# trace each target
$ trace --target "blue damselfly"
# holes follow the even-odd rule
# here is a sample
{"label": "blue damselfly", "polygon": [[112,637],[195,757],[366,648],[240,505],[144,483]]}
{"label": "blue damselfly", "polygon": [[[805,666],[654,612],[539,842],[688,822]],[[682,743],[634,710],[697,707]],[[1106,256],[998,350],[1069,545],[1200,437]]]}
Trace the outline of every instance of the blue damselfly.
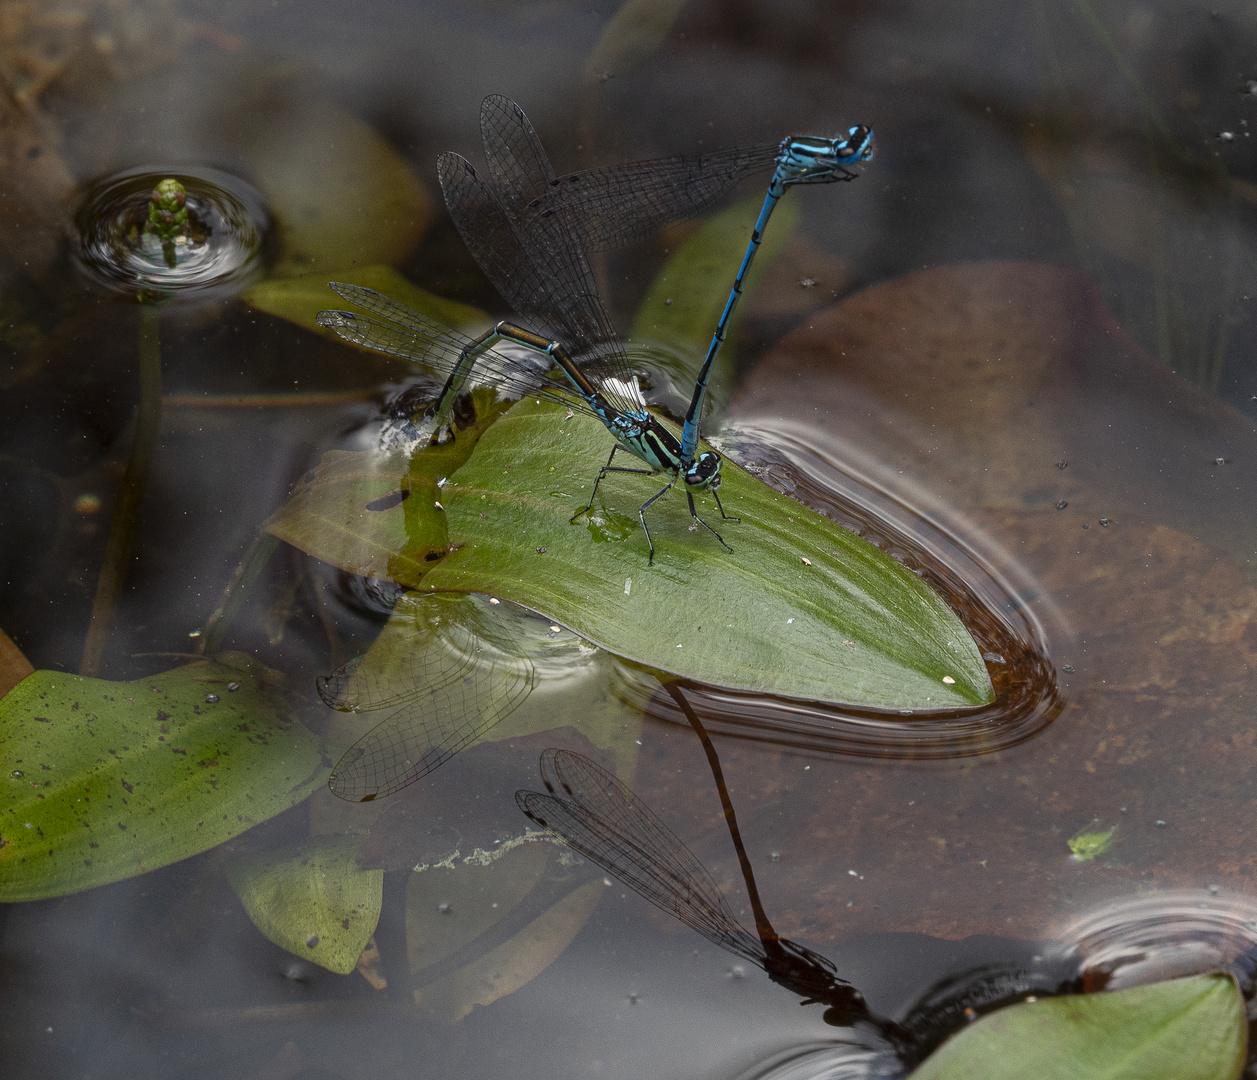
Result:
{"label": "blue damselfly", "polygon": [[[868,128],[852,128],[845,139],[800,138],[778,144],[625,165],[557,178],[524,112],[506,98],[489,97],[482,106],[481,125],[488,168],[484,177],[458,154],[441,155],[438,171],[450,213],[474,257],[497,289],[532,330],[504,320],[477,337],[466,336],[376,291],[346,283],[330,283],[337,293],[369,314],[338,310],[320,312],[317,321],[352,342],[420,364],[447,376],[444,386],[416,430],[422,438],[450,437],[455,402],[474,372],[504,396],[536,395],[595,416],[617,439],[587,504],[572,520],[591,510],[599,483],[609,471],[670,472],[672,480],[638,510],[653,563],[654,549],[644,511],[682,479],[693,518],[724,542],[695,512],[694,491],[710,490],[719,505],[720,456],[698,448],[698,429],[707,377],[768,219],[787,184],[851,179],[871,154],[872,138]],[[435,597],[415,598],[414,623],[416,638],[401,634],[369,670],[352,662],[318,682],[319,693],[329,707],[361,714],[388,710],[387,718],[360,738],[336,766],[329,784],[342,799],[369,800],[390,794],[421,778],[506,716],[533,690],[537,676],[528,657],[500,646],[480,619],[449,619]],[[587,254],[642,238],[664,223],[692,216],[711,206],[749,172],[775,165],[772,183],[700,375],[680,441],[647,410],[636,379],[600,299]],[[454,655],[433,638],[439,625],[462,634],[466,645]],[[617,469],[611,462],[621,448],[637,455],[650,469]]]}
{"label": "blue damselfly", "polygon": [[[853,179],[872,153],[872,132],[866,127],[851,128],[845,138],[788,138],[774,148],[757,147],[689,158],[672,158],[556,177],[537,135],[518,104],[493,95],[482,104],[481,124],[487,168],[484,176],[459,154],[441,154],[438,171],[447,206],[468,248],[491,282],[534,330],[503,320],[475,338],[466,338],[371,290],[337,282],[331,288],[380,319],[334,309],[319,313],[318,321],[348,340],[449,372],[446,382],[419,429],[439,439],[448,434],[455,401],[475,368],[488,381],[508,393],[541,395],[598,418],[616,438],[586,505],[571,520],[591,511],[600,484],[608,472],[670,474],[669,482],[638,509],[652,564],[655,551],[644,512],[681,480],[692,517],[729,550],[720,534],[697,515],[694,493],[710,491],[723,520],[730,520],[719,500],[721,458],[715,451],[699,449],[699,429],[709,374],[771,213],[788,185]],[[635,239],[663,223],[691,216],[714,202],[748,172],[771,163],[776,166],[763,207],[698,376],[680,440],[651,414],[601,301],[587,253]],[[503,342],[545,356],[543,364],[530,363],[494,347]],[[618,467],[612,463],[622,449],[646,463],[646,469]]]}

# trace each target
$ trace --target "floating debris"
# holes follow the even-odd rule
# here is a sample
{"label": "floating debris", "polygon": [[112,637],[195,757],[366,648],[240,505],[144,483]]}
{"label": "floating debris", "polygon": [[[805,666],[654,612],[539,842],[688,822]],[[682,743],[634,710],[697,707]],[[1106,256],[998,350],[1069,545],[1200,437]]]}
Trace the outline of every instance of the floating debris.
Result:
{"label": "floating debris", "polygon": [[1067,842],[1071,852],[1071,858],[1076,861],[1089,861],[1100,855],[1108,852],[1112,846],[1113,837],[1117,830],[1115,825],[1104,831],[1085,831],[1081,832]]}

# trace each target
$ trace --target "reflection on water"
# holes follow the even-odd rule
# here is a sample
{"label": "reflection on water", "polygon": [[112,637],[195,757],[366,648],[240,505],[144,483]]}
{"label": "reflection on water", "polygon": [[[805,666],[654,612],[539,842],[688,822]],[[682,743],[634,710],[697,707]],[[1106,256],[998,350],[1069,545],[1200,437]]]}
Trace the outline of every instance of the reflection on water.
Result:
{"label": "reflection on water", "polygon": [[[214,294],[239,292],[261,272],[268,216],[260,194],[239,178],[215,169],[196,167],[171,169],[137,168],[107,177],[94,185],[83,197],[77,214],[81,234],[77,255],[86,274],[97,284],[132,296],[140,288],[164,297],[179,296],[203,301]],[[150,224],[150,205],[157,201],[157,186],[169,177],[177,178],[186,192],[178,204],[187,216],[187,224],[178,239],[164,244]]]}
{"label": "reflection on water", "polygon": [[1083,986],[1088,990],[1117,990],[1171,978],[1230,968],[1235,972],[1247,997],[1253,994],[1254,963],[1252,951],[1257,945],[1257,904],[1243,896],[1225,896],[1216,888],[1201,892],[1184,890],[1124,900],[1077,918],[1059,931],[1060,939],[1080,957]]}
{"label": "reflection on water", "polygon": [[[1257,596],[1253,542],[1257,153],[1253,13],[1189,3],[813,5],[715,0],[633,6],[650,25],[627,37],[615,4],[446,2],[333,4],[69,0],[45,5],[0,3],[0,116],[8,136],[0,162],[0,627],[38,668],[76,670],[136,406],[134,304],[84,288],[70,251],[68,208],[94,179],[171,161],[189,185],[217,170],[253,181],[274,214],[275,273],[292,282],[376,263],[499,318],[507,311],[438,209],[435,155],[475,143],[475,107],[490,92],[522,101],[561,171],[767,140],[860,117],[879,131],[878,171],[841,193],[796,191],[801,226],[743,301],[744,325],[729,338],[742,377],[720,449],[904,560],[947,596],[979,638],[1000,699],[991,709],[947,717],[867,715],[687,687],[717,742],[765,909],[782,935],[825,957],[879,1016],[943,1015],[973,987],[1066,953],[1093,991],[1229,965],[1251,985],[1254,804]],[[753,920],[701,747],[680,719],[654,679],[570,642],[485,752],[472,748],[391,802],[347,805],[326,791],[221,849],[116,885],[2,912],[6,1054],[31,1075],[252,1078],[496,1075],[718,1077],[871,1076],[899,1066],[887,1053],[835,1042],[819,1014],[591,870],[524,836],[512,792],[535,784],[536,737],[598,759],[648,802],[703,863],[737,921]],[[259,528],[323,448],[342,445],[382,387],[413,375],[218,293],[212,305],[161,317],[166,408],[102,673],[115,679],[147,677],[188,649]],[[284,550],[255,571],[225,642],[283,672],[332,757],[362,735],[365,718],[316,703],[314,678],[369,650],[399,598],[386,586],[341,580]],[[353,975],[335,975],[266,941],[226,881],[225,865],[331,835],[362,837],[361,864],[387,869],[376,940]],[[682,227],[605,261],[605,297],[618,328],[650,325],[657,270],[691,235]],[[671,355],[655,386],[664,398],[693,358]],[[1070,838],[1106,833],[1108,849],[1075,861]],[[225,203],[208,236],[221,236],[235,210]],[[94,249],[117,263],[108,228]]]}
{"label": "reflection on water", "polygon": [[852,1044],[836,1042],[808,1044],[783,1051],[756,1065],[739,1076],[737,1080],[863,1080],[874,1077],[900,1075],[901,1067],[898,1061],[878,1051]]}

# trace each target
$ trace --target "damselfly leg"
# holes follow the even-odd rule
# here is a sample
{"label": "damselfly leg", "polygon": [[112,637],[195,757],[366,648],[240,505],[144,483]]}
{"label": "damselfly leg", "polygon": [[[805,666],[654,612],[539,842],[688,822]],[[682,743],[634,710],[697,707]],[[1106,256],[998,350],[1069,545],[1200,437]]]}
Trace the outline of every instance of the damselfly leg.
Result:
{"label": "damselfly leg", "polygon": [[[611,463],[619,449],[630,450],[617,443],[613,449],[607,463],[600,470],[587,505],[572,515],[569,522],[574,523],[582,516],[590,513],[599,487],[604,477],[610,472],[644,475],[657,475],[661,470],[643,469],[613,466]],[[652,504],[665,495],[675,486],[678,477],[674,476],[668,484],[639,507],[639,517],[649,548],[648,565],[653,565],[654,547],[650,531],[645,519],[645,512]],[[687,490],[686,494],[692,518],[699,525],[708,530],[727,551],[732,553],[732,549],[715,530],[698,516],[692,491]],[[725,514],[716,489],[710,488],[723,519],[740,523],[740,518]]]}

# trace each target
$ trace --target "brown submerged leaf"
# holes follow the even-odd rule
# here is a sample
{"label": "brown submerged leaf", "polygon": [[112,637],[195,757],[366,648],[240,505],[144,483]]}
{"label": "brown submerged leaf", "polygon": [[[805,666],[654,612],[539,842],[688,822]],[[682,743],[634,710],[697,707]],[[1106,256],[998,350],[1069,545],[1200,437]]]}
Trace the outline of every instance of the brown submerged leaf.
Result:
{"label": "brown submerged leaf", "polygon": [[[951,526],[1022,586],[1020,595],[1043,620],[1066,707],[1039,737],[998,755],[953,762],[901,763],[772,755],[748,741],[721,739],[721,756],[769,911],[780,933],[828,943],[854,932],[914,931],[952,938],[981,933],[1037,939],[1094,904],[1154,888],[1191,887],[1257,891],[1252,780],[1257,763],[1252,704],[1257,687],[1257,591],[1251,586],[1257,444],[1252,422],[1190,386],[1138,349],[1082,274],[1043,265],[997,263],[931,269],[865,291],[813,318],[781,343],[742,390],[741,419],[763,428],[811,425],[813,440],[838,457],[848,452],[885,484],[927,511],[956,511]],[[726,887],[737,891],[737,868],[700,749],[690,732],[668,725],[646,727],[638,792],[668,817]],[[1110,851],[1088,861],[1071,860],[1068,838],[1117,825]]]}

